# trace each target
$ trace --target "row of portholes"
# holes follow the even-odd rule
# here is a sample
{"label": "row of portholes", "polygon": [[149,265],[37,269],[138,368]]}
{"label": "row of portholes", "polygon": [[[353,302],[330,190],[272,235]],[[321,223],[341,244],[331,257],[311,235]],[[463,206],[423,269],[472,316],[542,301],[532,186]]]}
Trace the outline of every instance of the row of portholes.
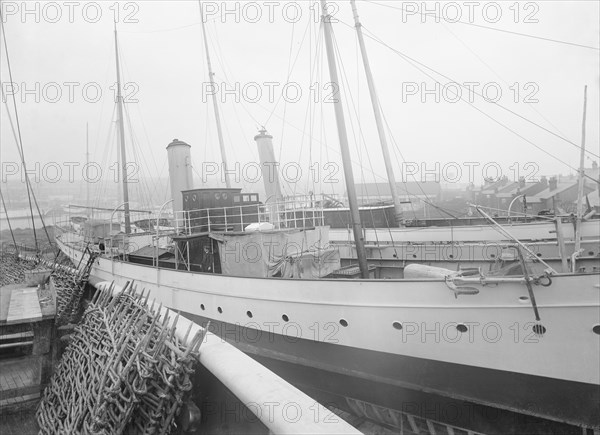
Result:
{"label": "row of portholes", "polygon": [[[543,325],[539,324],[535,324],[532,329],[535,334],[542,335],[546,333],[547,329]],[[456,328],[459,332],[464,333],[468,331],[468,327],[465,325],[460,323],[456,325]],[[392,325],[394,329],[399,330],[403,330],[403,324],[395,320]],[[600,335],[600,324],[593,326],[592,330],[595,334]],[[340,319],[339,322],[341,326],[346,327],[350,324],[344,319]],[[289,317],[285,314],[282,315],[282,320],[289,323]],[[253,318],[253,313],[250,311],[245,312],[249,318]],[[223,313],[223,309],[219,306],[216,310],[221,314]],[[206,309],[204,305],[205,304],[201,304],[201,309],[204,310]],[[523,297],[521,298],[526,300],[529,298]]]}
{"label": "row of portholes", "polygon": [[[532,329],[535,334],[539,335],[543,335],[546,333],[546,329],[543,325],[539,324],[535,324]],[[460,323],[456,325],[457,332],[464,333],[468,331],[468,327],[465,325]],[[395,321],[392,325],[394,329],[399,330],[403,329],[402,323]],[[600,334],[600,324],[593,328],[595,333]]]}
{"label": "row of portholes", "polygon": [[[467,332],[468,329],[466,325],[462,324],[457,324],[456,327],[457,330],[462,333]],[[398,330],[402,330],[403,328],[403,326],[401,322],[395,321],[392,325],[394,329]]]}
{"label": "row of portholes", "polygon": [[[339,322],[341,326],[346,327],[350,324],[344,319],[340,319]],[[289,322],[289,317],[287,314],[283,314],[281,317],[284,322]],[[247,311],[246,313],[249,318],[253,318],[253,314],[251,311]],[[217,307],[217,311],[221,314],[223,313],[223,310],[221,306]],[[206,310],[206,308],[204,304],[199,305],[202,311]]]}

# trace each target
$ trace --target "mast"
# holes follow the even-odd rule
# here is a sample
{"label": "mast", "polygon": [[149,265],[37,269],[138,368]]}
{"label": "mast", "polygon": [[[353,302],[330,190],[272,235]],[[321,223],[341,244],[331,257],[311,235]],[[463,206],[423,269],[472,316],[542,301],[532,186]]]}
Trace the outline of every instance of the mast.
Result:
{"label": "mast", "polygon": [[340,88],[331,32],[331,17],[327,11],[326,0],[321,0],[322,15],[330,77],[333,84],[337,85],[340,90],[334,102],[335,113],[343,164],[350,211],[354,237],[358,260],[362,278],[369,278],[367,259],[364,245],[364,241],[356,195],[351,159],[349,149]]}
{"label": "mast", "polygon": [[360,23],[355,0],[351,0],[351,4],[353,12],[355,26],[357,34],[366,76],[373,110],[382,151],[387,175],[394,206],[396,223],[401,226],[403,212],[399,197],[393,168],[381,115],[381,111],[372,73],[370,66],[362,31],[362,24]]}
{"label": "mast", "polygon": [[587,95],[587,84],[584,88],[584,103],[583,110],[582,133],[580,156],[579,178],[578,189],[577,212],[576,224],[575,245],[575,253],[578,253],[581,247],[581,229],[583,210],[583,201],[584,179],[585,151],[586,121]]}
{"label": "mast", "polygon": [[124,203],[125,227],[125,233],[127,234],[131,233],[131,229],[129,205],[129,199],[127,182],[128,178],[127,173],[127,162],[125,146],[124,120],[123,111],[123,100],[121,92],[121,84],[120,71],[119,56],[117,35],[116,22],[114,31],[115,39],[116,66],[117,80],[117,105],[118,113],[119,143],[122,174],[123,201]]}
{"label": "mast", "polygon": [[[218,136],[220,150],[223,167],[223,171],[227,188],[231,188],[231,185],[227,168],[228,168],[221,123],[216,92],[212,92],[212,97]],[[209,76],[209,80],[213,90],[215,88],[214,75],[210,58],[209,49],[208,45],[204,18],[201,1],[198,1],[201,19],[201,23],[206,54],[207,64]]]}

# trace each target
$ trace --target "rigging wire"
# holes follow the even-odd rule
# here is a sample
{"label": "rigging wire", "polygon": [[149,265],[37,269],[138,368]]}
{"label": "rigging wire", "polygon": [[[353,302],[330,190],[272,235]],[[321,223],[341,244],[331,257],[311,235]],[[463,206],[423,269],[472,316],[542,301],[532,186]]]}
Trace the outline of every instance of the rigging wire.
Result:
{"label": "rigging wire", "polygon": [[[297,53],[292,63],[293,46],[295,31],[295,23],[292,23],[292,27],[290,44],[288,56],[287,74],[286,81],[287,84],[294,69],[297,62],[307,34],[310,23],[310,21],[304,32]],[[271,111],[267,119],[262,125],[267,126],[269,121],[277,107],[283,97],[283,93],[280,94]],[[287,100],[284,100],[284,111],[287,104]]]}
{"label": "rigging wire", "polygon": [[[295,25],[295,23],[292,23],[292,26],[288,59],[287,72],[286,83],[288,83],[291,75],[291,63],[293,48]],[[281,129],[280,140],[279,138],[280,143],[278,161],[281,162],[281,157],[282,149],[284,141],[285,127],[285,123],[282,123]],[[265,129],[269,122],[283,94],[281,94],[264,124],[263,125]],[[287,109],[287,100],[284,101],[283,115],[283,119],[286,119]],[[301,46],[298,50],[298,54],[299,56]],[[306,30],[305,33],[306,36]]]}
{"label": "rigging wire", "polygon": [[[223,83],[231,86],[231,82],[227,74],[225,60],[220,58],[220,51],[216,51],[215,55],[217,60],[221,66],[224,79]],[[304,136],[307,135],[306,131],[296,126],[290,122],[284,119],[274,111],[273,116],[281,120],[292,128],[300,133]],[[253,115],[250,112],[243,102],[242,102],[241,106],[249,117],[250,117],[257,126],[261,125]],[[270,109],[263,105],[259,101],[255,104],[266,111],[270,111]],[[328,151],[330,147],[325,142],[324,144],[320,141],[326,148]],[[374,176],[382,179],[385,179],[375,172]],[[339,150],[331,149],[337,154],[339,154]],[[360,162],[353,161],[354,164],[360,164]],[[218,44],[219,44],[219,39],[215,38]],[[220,50],[220,44],[217,49]],[[211,31],[208,28],[207,31]]]}
{"label": "rigging wire", "polygon": [[[313,109],[316,103],[309,98],[303,121],[302,132],[297,161],[301,161],[305,140],[305,138],[308,142],[309,154],[309,169],[312,168],[312,153],[313,143],[312,137],[313,113]],[[316,74],[316,69],[319,64],[318,59],[322,41],[319,37],[317,41],[317,45],[315,48],[315,61],[313,65],[313,55],[309,55],[311,69],[309,71],[309,81],[312,82],[313,74]],[[307,190],[308,190],[311,177],[313,178],[313,193],[314,191],[314,176],[309,175],[307,179]],[[294,183],[293,196],[297,195],[298,182]],[[285,119],[282,119],[284,125],[286,124]],[[309,44],[309,53],[312,47]],[[308,128],[309,133],[305,134]],[[310,169],[310,173],[314,172]]]}
{"label": "rigging wire", "polygon": [[[16,135],[9,108],[2,87],[2,99],[6,107],[7,113],[14,138],[21,158],[22,170],[24,171],[28,196],[34,236],[34,242],[36,251],[39,251],[38,244],[37,235],[31,197],[33,197],[39,216],[50,245],[52,245],[52,243],[35,197],[26,168],[24,151],[16,101],[15,94],[13,91],[12,96],[12,101],[13,101],[15,121],[17,129],[17,133]],[[5,22],[2,14],[0,11],[0,26],[2,30],[2,34],[10,83],[14,83],[12,75],[12,71],[7,43],[7,40],[5,32]]]}
{"label": "rigging wire", "polygon": [[2,191],[0,189],[0,198],[3,206],[11,236],[16,251],[18,256],[18,248],[14,234],[10,220]]}
{"label": "rigging wire", "polygon": [[[600,48],[583,44],[575,43],[573,42],[550,38],[502,29],[468,22],[459,20],[448,21],[443,17],[429,13],[425,13],[418,11],[413,11],[418,13],[422,16],[433,15],[438,23],[441,19],[447,22],[468,25],[479,28],[496,31],[509,34],[531,38],[544,41],[567,45],[599,51]],[[370,0],[365,0],[372,4],[388,8],[405,11],[407,10],[403,7],[398,7],[380,3]]]}
{"label": "rigging wire", "polygon": [[[222,49],[220,45],[220,40],[218,36],[218,31],[216,27],[214,32],[216,36],[214,39],[216,43],[216,50],[214,50],[215,46],[213,44],[213,50],[220,65],[223,76],[226,84],[231,85],[231,82],[227,73],[227,70],[232,71],[228,66],[227,62],[225,58],[221,56]],[[253,116],[251,112],[245,105],[241,99],[240,101],[242,102],[241,107],[245,110],[247,114],[253,121],[257,126],[261,125],[257,119]],[[212,45],[212,41],[209,37],[209,40]]]}
{"label": "rigging wire", "polygon": [[[160,182],[162,175],[164,171],[164,164],[163,165],[163,169],[159,172],[154,152],[153,154],[151,143],[145,122],[141,112],[141,109],[139,103],[134,106],[137,108],[139,118],[141,122],[142,127],[146,141],[148,151],[150,152],[150,156],[155,169],[158,176],[158,181],[153,180],[155,194],[161,196],[159,191],[162,186]],[[166,201],[166,192],[162,193],[163,200],[162,202]],[[163,163],[166,163],[165,159]]]}
{"label": "rigging wire", "polygon": [[[413,64],[419,65],[429,70],[467,90],[480,97],[486,99],[483,95],[461,84],[457,81],[413,58],[387,44],[363,25],[363,29],[367,32],[366,36],[398,55],[414,67],[441,85],[443,84],[433,77],[427,74]],[[512,114],[526,122],[533,125],[573,146],[579,150],[581,149],[578,144],[548,129],[520,114],[496,102],[489,101],[498,107]],[[600,155],[596,154],[588,150],[584,150],[589,154],[600,159]],[[352,27],[350,25],[340,20],[337,21],[349,27]],[[471,105],[473,104],[461,98],[464,101]],[[568,166],[566,162],[562,161],[560,162]]]}
{"label": "rigging wire", "polygon": [[[508,87],[507,81],[502,78],[499,74],[472,49],[454,32],[451,30],[449,26],[443,25],[444,28],[455,38],[472,54],[490,71],[498,78]],[[565,134],[561,132],[559,128],[557,127],[538,110],[537,111],[536,106],[531,104],[530,102],[524,101],[527,107],[528,107],[534,111],[561,135],[562,135],[564,138]]]}
{"label": "rigging wire", "polygon": [[[124,103],[124,111],[127,121],[131,144],[131,148],[134,155],[134,162],[136,162],[136,173],[133,174],[134,178],[138,173],[144,177],[127,181],[128,183],[136,185],[138,192],[139,199],[149,208],[153,207],[151,198],[156,194],[158,194],[158,189],[155,181],[151,175],[142,170],[149,167],[144,151],[142,153],[141,145],[138,139],[132,124],[131,115],[126,105]],[[137,162],[143,162],[143,167],[137,167]],[[148,181],[148,178],[152,184],[152,190]]]}
{"label": "rigging wire", "polygon": [[[109,160],[112,156],[113,144],[116,137],[116,130],[114,127],[114,119],[116,111],[116,105],[113,105],[113,111],[110,120],[107,135],[104,144],[102,157],[100,166],[102,170],[101,174],[108,174],[108,170],[104,171],[104,169],[110,169],[109,164]],[[100,183],[96,190],[96,197],[94,203],[96,207],[100,207],[105,204],[101,203],[101,198],[105,198],[107,196],[108,186],[108,182],[106,177],[103,175],[100,179]],[[101,134],[99,130],[98,135]]]}
{"label": "rigging wire", "polygon": [[[426,200],[420,198],[409,191],[406,182],[402,182],[405,186],[405,191],[409,196],[413,196],[419,199],[426,204],[430,205],[441,211],[446,214],[447,214],[453,218],[457,218],[448,211],[432,203],[427,194],[424,190],[421,184],[415,179],[417,186],[425,196]],[[341,56],[338,50],[338,56],[340,59],[339,63],[341,64],[342,75],[346,80],[349,89],[349,86],[346,74],[343,65],[341,61]],[[372,173],[374,173],[373,166],[369,154],[367,153],[369,163]],[[379,186],[378,183],[375,183],[375,187],[377,191],[377,195],[381,198],[381,194],[379,190]],[[383,109],[380,104],[380,101],[375,102],[380,106],[381,113],[384,113]],[[357,118],[359,118],[358,114],[355,107],[354,111]],[[362,134],[362,130],[360,130],[363,142],[366,142]],[[352,96],[350,94],[350,100],[352,100]],[[387,180],[389,184],[392,180]],[[405,161],[404,157],[402,157],[402,160]],[[335,45],[335,46],[337,50],[337,45]],[[385,121],[387,126],[387,119],[386,121]],[[361,169],[362,171],[362,164]],[[391,129],[390,132],[391,135]],[[413,176],[414,179],[414,173]],[[414,208],[413,211],[414,214]],[[388,225],[389,228],[389,222]]]}
{"label": "rigging wire", "polygon": [[[209,39],[209,43],[212,45],[217,61],[221,67],[222,74],[225,79],[223,83],[230,85],[231,81],[227,72],[232,70],[228,65],[225,57],[221,55],[222,51],[220,44],[220,40],[217,29],[215,27],[215,38]],[[248,138],[243,134],[244,130],[237,108],[237,104],[232,104],[232,108],[239,128],[246,143],[256,161],[258,161],[257,155],[257,151],[254,146],[251,145]],[[249,117],[251,118],[257,127],[261,125],[244,103],[243,98],[241,101],[241,106]],[[230,131],[226,129],[226,133],[230,143],[232,143]],[[213,43],[213,39],[215,41],[216,47]]]}
{"label": "rigging wire", "polygon": [[[22,142],[20,148],[18,139],[12,119],[3,90],[2,91],[2,96],[6,109],[13,136],[22,164],[22,169],[25,177],[28,194],[34,237],[36,251],[38,251],[37,235],[34,216],[31,203],[31,198],[32,198],[47,238],[50,245],[53,244],[48,232],[34,191],[26,168],[24,154],[22,148]],[[15,115],[17,114],[15,104]],[[17,123],[17,128],[20,125]]]}
{"label": "rigging wire", "polygon": [[[360,119],[355,102],[350,91],[350,86],[335,34],[335,32],[331,32],[334,51],[337,55],[342,79],[346,86],[342,86],[342,84],[338,83],[338,93],[344,92],[347,111],[351,113],[350,106],[352,106],[353,112],[357,119]],[[362,160],[360,143],[365,148],[367,159],[371,172],[374,172],[372,161],[367,148],[366,150],[366,143],[361,126],[359,121],[357,127],[360,140],[357,140],[354,124],[351,117],[348,118],[351,129],[355,147],[359,156],[359,160]],[[372,221],[376,244],[378,246],[380,245],[372,207],[368,206],[368,210]],[[364,168],[361,164],[360,169],[361,177],[363,184],[363,193],[366,194],[368,203],[370,203],[370,197],[365,181]],[[375,184],[377,195],[381,200],[382,197],[378,183]],[[378,250],[380,257],[383,258],[381,250]],[[391,233],[388,221],[387,223],[388,231]]]}
{"label": "rigging wire", "polygon": [[[525,141],[544,153],[573,170],[578,171],[578,170],[566,162],[545,150],[538,145],[523,136],[514,130],[483,111],[457,93],[456,91],[452,90],[457,97],[491,120]],[[388,45],[375,36],[367,35],[369,37],[392,51],[404,59],[408,63],[415,68],[433,80],[437,83],[442,84],[441,82],[418,66],[421,65],[425,68],[447,79],[453,80],[432,68],[410,57]],[[532,121],[501,105],[494,103],[498,106],[514,114],[520,118],[528,122],[537,126],[555,136],[571,144],[580,149],[578,145],[564,138]],[[584,175],[594,181],[596,181],[591,176]],[[589,153],[595,156],[600,157],[590,151]],[[367,33],[372,33],[368,29]],[[475,92],[475,94],[483,96]],[[459,86],[463,87],[462,85],[458,84]]]}
{"label": "rigging wire", "polygon": [[[314,133],[315,135],[315,123],[317,111],[317,101],[309,97],[307,107],[309,127],[308,139],[309,145],[309,167],[311,168],[307,185],[307,190],[309,190],[309,182],[312,182],[311,192],[316,193],[317,182],[319,185],[319,189],[322,193],[322,183],[320,179],[321,171],[324,167],[322,164],[322,151],[323,147],[319,147],[319,160],[313,163],[313,150],[315,146]],[[308,71],[309,79],[309,83],[315,83],[318,85],[322,80],[321,60],[323,53],[323,41],[322,22],[318,27],[314,25],[314,36],[312,28],[309,34],[309,67]],[[323,133],[323,125],[319,132],[321,139],[325,137]],[[323,106],[321,100],[319,108],[322,114]],[[310,53],[314,45],[314,56]],[[316,172],[312,170],[316,162]],[[313,45],[313,38],[317,42]],[[302,141],[304,138],[304,129],[302,137]],[[332,190],[334,185],[330,182]],[[312,25],[312,21],[308,22]]]}
{"label": "rigging wire", "polygon": [[[133,160],[136,164],[136,172],[132,174],[128,172],[129,179],[127,181],[128,186],[135,184],[137,196],[137,200],[149,208],[151,208],[151,203],[150,199],[152,196],[149,187],[145,181],[139,178],[140,170],[138,162],[140,162],[139,151],[139,145],[134,133],[129,112],[123,103],[124,108],[123,110],[126,120],[131,144],[131,148]],[[129,164],[132,160],[131,159],[125,164]]]}

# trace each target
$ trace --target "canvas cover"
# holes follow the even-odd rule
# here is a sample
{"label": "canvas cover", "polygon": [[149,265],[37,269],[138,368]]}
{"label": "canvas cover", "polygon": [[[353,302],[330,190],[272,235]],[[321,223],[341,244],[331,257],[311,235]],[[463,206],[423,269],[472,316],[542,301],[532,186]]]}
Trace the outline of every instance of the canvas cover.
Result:
{"label": "canvas cover", "polygon": [[222,273],[225,275],[251,277],[276,277],[306,279],[321,278],[340,268],[340,259],[338,250],[328,245],[328,227],[318,227],[313,229],[284,230],[261,232],[237,233],[219,233],[211,234],[211,238],[218,242]]}

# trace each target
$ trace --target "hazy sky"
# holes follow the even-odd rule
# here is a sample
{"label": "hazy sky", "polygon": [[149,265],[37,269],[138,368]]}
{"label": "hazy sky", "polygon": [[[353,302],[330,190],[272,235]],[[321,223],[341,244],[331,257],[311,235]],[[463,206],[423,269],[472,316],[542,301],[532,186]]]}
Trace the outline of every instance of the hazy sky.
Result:
{"label": "hazy sky", "polygon": [[[366,43],[382,108],[391,133],[392,160],[397,172],[401,169],[400,151],[405,160],[434,170],[439,163],[438,174],[469,182],[469,165],[479,183],[484,164],[492,177],[498,168],[511,179],[516,175],[566,173],[573,171],[491,119],[497,120],[539,147],[575,168],[580,164],[577,148],[457,85],[445,85],[451,81],[467,85],[514,112],[575,143],[580,144],[584,85],[588,85],[587,149],[599,155],[599,3],[595,1],[489,2],[439,2],[357,1],[365,33],[381,40],[387,47],[367,36]],[[4,44],[0,63],[4,92],[15,91],[25,152],[29,166],[54,164],[63,167],[62,179],[68,178],[68,162],[85,162],[85,127],[89,123],[91,160],[106,167],[116,160],[116,142],[113,123],[115,68],[113,21],[118,11],[119,40],[127,106],[136,146],[131,145],[130,126],[126,125],[128,151],[152,176],[167,176],[165,147],[174,137],[190,143],[197,178],[203,172],[203,162],[220,161],[212,103],[207,92],[207,75],[198,1],[96,2],[1,2],[13,78],[19,89],[10,88]],[[274,137],[275,153],[282,165],[291,163],[286,178],[293,182],[296,162],[305,173],[323,179],[340,161],[332,104],[326,101],[330,93],[328,68],[318,21],[319,9],[317,2],[208,2],[203,2],[215,79],[221,91],[226,85],[231,92],[219,96],[229,162],[245,164],[258,160],[253,136],[263,124]],[[334,33],[343,81],[345,110],[357,181],[382,181],[384,170],[349,1],[340,1],[330,8],[335,17]],[[18,160],[6,110],[2,103],[0,160],[4,163]],[[567,44],[517,35],[508,31],[572,43]],[[311,189],[305,179],[296,188],[299,193]],[[456,100],[456,89],[475,106]],[[411,64],[399,52],[422,64]],[[288,192],[294,188],[283,182]]]}

